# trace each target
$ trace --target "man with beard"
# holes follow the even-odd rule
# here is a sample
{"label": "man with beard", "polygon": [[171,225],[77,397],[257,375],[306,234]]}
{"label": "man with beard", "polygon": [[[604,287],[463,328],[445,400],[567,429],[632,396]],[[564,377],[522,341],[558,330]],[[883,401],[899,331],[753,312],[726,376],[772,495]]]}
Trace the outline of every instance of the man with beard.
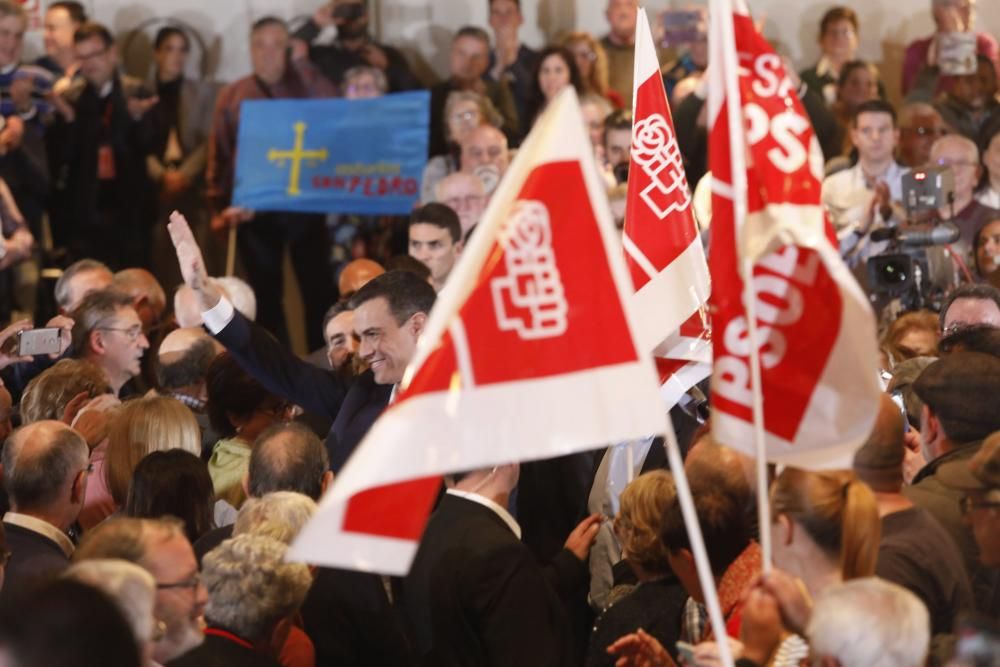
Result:
{"label": "man with beard", "polygon": [[[321,6],[309,21],[293,35],[293,45],[295,56],[308,56],[323,75],[341,88],[344,81],[344,74],[352,68],[360,66],[371,66],[383,71],[388,82],[390,93],[420,88],[421,84],[412,73],[403,55],[398,49],[376,42],[369,33],[369,12],[364,0],[334,0]],[[335,41],[328,45],[317,45],[311,44],[325,27],[336,26],[337,36]]]}
{"label": "man with beard", "polygon": [[120,559],[137,564],[152,574],[156,581],[156,594],[154,604],[154,615],[162,624],[164,634],[153,643],[153,661],[162,665],[183,655],[203,643],[203,616],[208,597],[207,589],[201,581],[198,564],[192,546],[185,535],[182,521],[171,517],[158,519],[115,518],[104,522],[87,533],[74,555],[74,562],[96,559]]}

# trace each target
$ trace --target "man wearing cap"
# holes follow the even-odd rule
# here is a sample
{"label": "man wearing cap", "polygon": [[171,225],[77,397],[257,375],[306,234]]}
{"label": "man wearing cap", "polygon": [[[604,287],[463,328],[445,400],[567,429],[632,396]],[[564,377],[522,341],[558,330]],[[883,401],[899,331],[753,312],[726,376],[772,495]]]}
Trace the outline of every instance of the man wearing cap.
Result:
{"label": "man wearing cap", "polygon": [[941,524],[926,510],[915,505],[902,494],[904,458],[904,418],[899,407],[889,394],[883,394],[874,427],[865,444],[855,453],[853,467],[859,479],[871,488],[876,497],[882,527],[875,574],[879,577],[905,587],[920,598],[930,613],[932,635],[952,633],[957,615],[961,612],[973,609],[975,605],[961,553]]}
{"label": "man wearing cap", "polygon": [[951,354],[930,365],[914,383],[913,388],[924,404],[921,413],[921,443],[927,463],[904,493],[914,504],[927,510],[940,522],[956,542],[963,556],[978,608],[985,612],[1000,605],[1000,570],[990,570],[979,563],[979,552],[971,531],[963,522],[960,506],[962,492],[944,484],[939,476],[941,467],[956,460],[966,465],[981,448],[983,439],[1000,428],[1000,413],[996,400],[1000,393],[1000,359],[988,354],[964,351]]}
{"label": "man wearing cap", "polygon": [[[969,461],[953,461],[942,466],[938,476],[943,484],[962,493],[961,507],[966,521],[972,528],[972,534],[979,549],[979,564],[996,574],[1000,565],[1000,433],[994,433],[984,441],[978,452]],[[1000,614],[1000,596],[994,594],[990,607],[981,610],[995,618]]]}
{"label": "man wearing cap", "polygon": [[[961,507],[967,524],[971,526],[973,535],[979,550],[979,564],[996,572],[1000,565],[1000,433],[994,433],[984,441],[976,454],[967,461],[952,461],[942,466],[937,475],[943,484],[962,493]],[[1000,615],[1000,607],[995,596],[994,605],[982,611],[993,617]]]}

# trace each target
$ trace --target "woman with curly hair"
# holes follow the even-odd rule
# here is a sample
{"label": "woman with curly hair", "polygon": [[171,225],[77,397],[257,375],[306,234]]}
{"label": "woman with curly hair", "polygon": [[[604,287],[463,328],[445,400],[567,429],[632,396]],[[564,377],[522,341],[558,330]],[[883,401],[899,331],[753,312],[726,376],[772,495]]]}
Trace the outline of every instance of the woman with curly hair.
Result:
{"label": "woman with curly hair", "polygon": [[667,550],[659,536],[664,510],[671,506],[677,492],[670,472],[655,469],[639,476],[624,489],[620,498],[620,510],[614,521],[614,530],[622,548],[622,558],[639,583],[623,596],[619,589],[613,589],[610,597],[612,601],[595,623],[585,664],[589,667],[614,666],[616,658],[608,654],[606,648],[620,637],[641,628],[660,641],[663,646],[673,647],[679,638],[680,622],[687,595],[683,587],[671,571],[667,556]]}

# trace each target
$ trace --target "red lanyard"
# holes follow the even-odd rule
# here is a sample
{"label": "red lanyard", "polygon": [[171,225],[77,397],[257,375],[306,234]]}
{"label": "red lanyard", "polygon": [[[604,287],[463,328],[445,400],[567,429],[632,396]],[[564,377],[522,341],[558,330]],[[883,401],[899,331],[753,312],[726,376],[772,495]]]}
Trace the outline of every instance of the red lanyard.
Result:
{"label": "red lanyard", "polygon": [[242,646],[253,651],[253,645],[245,640],[225,630],[214,628],[207,628],[203,631],[205,635],[212,635],[224,638]]}

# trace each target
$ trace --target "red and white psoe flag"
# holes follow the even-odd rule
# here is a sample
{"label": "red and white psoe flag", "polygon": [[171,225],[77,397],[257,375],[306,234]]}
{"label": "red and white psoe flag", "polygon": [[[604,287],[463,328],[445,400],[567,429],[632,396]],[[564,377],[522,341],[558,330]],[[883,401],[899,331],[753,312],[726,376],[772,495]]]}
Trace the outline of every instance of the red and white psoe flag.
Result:
{"label": "red and white psoe flag", "polygon": [[658,62],[655,46],[644,9],[639,9],[636,29],[633,106],[633,130],[623,243],[627,265],[636,291],[633,300],[640,340],[652,350],[675,332],[706,303],[709,295],[709,275],[691,206],[691,197]]}
{"label": "red and white psoe flag", "polygon": [[843,467],[868,434],[878,407],[876,331],[872,309],[829,240],[829,227],[819,200],[824,161],[810,122],[780,59],[756,29],[742,0],[712,0],[710,6],[710,165],[713,175],[713,217],[710,261],[713,289],[714,368],[712,385],[713,433],[721,443],[755,456],[749,328],[744,280],[751,264],[760,362],[766,452],[769,461],[809,468]]}
{"label": "red and white psoe flag", "polygon": [[552,101],[517,154],[433,310],[395,402],[381,416],[345,466],[315,515],[294,544],[289,558],[312,563],[395,574],[407,572],[444,473],[567,454],[663,431],[667,427],[652,361],[635,339],[627,299],[631,291],[604,191],[598,175],[575,93],[569,88]]}
{"label": "red and white psoe flag", "polygon": [[684,169],[652,35],[645,10],[640,8],[636,27],[633,105],[633,135],[623,244],[626,260],[635,288],[633,303],[641,338],[653,352],[662,387],[661,394],[668,409],[676,404],[684,393],[711,373],[711,341],[706,309],[710,288],[709,273],[691,206],[691,196]]}

